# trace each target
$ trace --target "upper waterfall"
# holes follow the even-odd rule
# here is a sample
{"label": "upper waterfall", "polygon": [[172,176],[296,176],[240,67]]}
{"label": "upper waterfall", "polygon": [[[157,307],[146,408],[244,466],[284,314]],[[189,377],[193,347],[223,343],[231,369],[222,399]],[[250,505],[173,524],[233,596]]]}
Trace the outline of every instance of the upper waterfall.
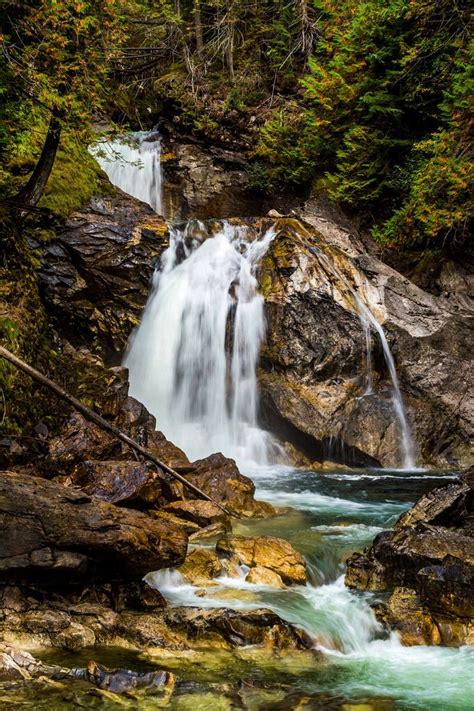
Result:
{"label": "upper waterfall", "polygon": [[120,137],[112,141],[102,141],[94,145],[91,150],[96,159],[113,184],[130,195],[150,205],[157,214],[162,214],[163,201],[162,192],[161,140],[155,132],[137,132],[127,136],[126,139]]}
{"label": "upper waterfall", "polygon": [[153,289],[140,326],[133,339],[125,360],[130,376],[130,393],[142,402],[156,417],[158,427],[194,460],[219,450],[241,463],[265,463],[272,443],[271,436],[257,425],[257,390],[256,367],[265,330],[263,297],[258,293],[255,269],[275,234],[271,229],[250,241],[247,227],[232,225],[225,221],[218,224],[215,235],[208,234],[206,224],[191,221],[182,229],[172,227],[169,247],[162,257],[162,270],[155,273]]}

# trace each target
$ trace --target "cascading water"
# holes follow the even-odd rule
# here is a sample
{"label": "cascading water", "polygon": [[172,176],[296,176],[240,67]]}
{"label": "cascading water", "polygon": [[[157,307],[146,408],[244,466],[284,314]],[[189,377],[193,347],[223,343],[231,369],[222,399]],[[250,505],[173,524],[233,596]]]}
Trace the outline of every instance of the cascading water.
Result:
{"label": "cascading water", "polygon": [[161,154],[161,142],[156,133],[138,132],[124,138],[111,141],[103,141],[93,146],[91,151],[102,168],[110,179],[111,183],[130,195],[150,205],[157,214],[162,214],[162,177]]}
{"label": "cascading water", "polygon": [[[271,437],[257,426],[257,388],[255,370],[264,330],[263,301],[257,290],[255,268],[274,236],[273,230],[253,239],[247,228],[216,222],[214,233],[209,226],[196,222],[171,230],[170,245],[162,259],[161,271],[155,273],[152,293],[125,361],[130,371],[131,392],[156,415],[158,426],[193,458],[219,450],[238,459],[256,482],[258,496],[279,506],[293,507],[283,516],[263,521],[233,522],[234,533],[246,535],[277,535],[286,538],[306,557],[310,583],[281,590],[247,582],[243,566],[236,578],[222,576],[205,585],[187,583],[177,570],[150,572],[147,581],[159,588],[172,605],[189,605],[194,607],[271,608],[283,618],[306,629],[325,658],[315,655],[310,671],[295,671],[294,690],[359,700],[366,707],[373,696],[391,708],[463,711],[473,707],[469,692],[474,654],[467,647],[459,650],[421,647],[404,648],[396,636],[385,636],[369,605],[372,596],[352,592],[343,585],[344,560],[348,554],[369,544],[375,534],[388,527],[425,490],[435,485],[434,477],[397,471],[336,472],[294,471],[286,467],[249,467],[249,462],[265,463],[273,444]],[[367,351],[365,395],[373,393],[371,338],[374,330],[380,338],[392,383],[394,407],[400,425],[404,467],[411,468],[413,456],[409,431],[393,359],[382,327],[330,261],[322,254],[327,270],[347,292],[358,312],[364,331]],[[277,688],[292,671],[283,665],[281,674],[277,667]],[[149,192],[149,186],[141,185],[139,199]],[[257,680],[266,673],[254,663]],[[226,665],[223,681],[230,671]],[[213,660],[219,651],[212,649]],[[134,170],[129,163],[125,172]]]}
{"label": "cascading water", "polygon": [[343,286],[343,290],[347,291],[355,305],[364,332],[366,351],[366,384],[363,396],[373,395],[372,352],[372,342],[371,329],[373,328],[379,337],[381,343],[385,361],[388,369],[392,385],[392,400],[395,413],[399,424],[401,448],[402,468],[406,470],[412,470],[416,467],[413,441],[400,388],[394,360],[383,328],[366,305],[359,297],[347,280],[331,262],[325,254],[315,248],[311,248],[312,252],[316,254],[328,273],[336,278],[338,284]]}
{"label": "cascading water", "polygon": [[370,374],[370,370],[372,361],[371,352],[371,346],[370,325],[378,333],[382,347],[385,361],[388,369],[392,384],[392,399],[393,405],[400,427],[400,435],[402,455],[402,468],[408,470],[412,470],[416,467],[413,442],[412,437],[400,388],[394,360],[383,329],[366,305],[355,295],[356,303],[365,332],[367,353],[368,373],[367,382],[368,386],[365,394],[369,394],[372,390],[372,378]]}
{"label": "cascading water", "polygon": [[183,229],[171,228],[170,246],[163,256],[161,271],[155,273],[153,291],[125,361],[130,373],[130,392],[156,416],[158,427],[193,459],[206,456],[215,451],[220,451],[242,463],[266,461],[272,442],[270,435],[258,427],[256,366],[265,329],[263,299],[258,292],[255,272],[257,265],[275,235],[272,230],[251,241],[246,227],[236,227],[226,222],[219,223],[215,235],[208,235],[204,223],[190,222]]}

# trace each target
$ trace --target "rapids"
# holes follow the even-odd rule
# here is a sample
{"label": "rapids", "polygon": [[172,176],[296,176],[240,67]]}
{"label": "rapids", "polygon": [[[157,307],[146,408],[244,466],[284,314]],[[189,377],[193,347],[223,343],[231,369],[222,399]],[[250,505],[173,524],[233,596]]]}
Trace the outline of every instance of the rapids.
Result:
{"label": "rapids", "polygon": [[243,535],[274,535],[286,538],[306,557],[310,574],[310,583],[281,590],[247,582],[243,579],[227,578],[216,579],[220,587],[198,588],[185,583],[177,571],[160,571],[149,576],[149,582],[160,590],[172,605],[245,609],[270,608],[283,618],[305,629],[314,639],[315,648],[324,654],[324,663],[314,660],[314,666],[291,680],[292,689],[309,693],[325,693],[355,700],[373,699],[373,704],[362,707],[369,709],[409,709],[466,711],[472,707],[472,680],[474,676],[474,648],[403,647],[395,634],[389,636],[382,631],[371,610],[370,603],[382,597],[374,594],[353,592],[343,585],[344,559],[352,552],[368,545],[377,533],[388,527],[425,491],[439,484],[440,480],[455,477],[450,473],[423,474],[383,470],[340,472],[297,471],[286,467],[260,467],[246,473],[252,475],[257,486],[257,496],[278,505],[291,505],[295,510],[275,519],[259,521],[244,520],[233,527],[235,533]]}

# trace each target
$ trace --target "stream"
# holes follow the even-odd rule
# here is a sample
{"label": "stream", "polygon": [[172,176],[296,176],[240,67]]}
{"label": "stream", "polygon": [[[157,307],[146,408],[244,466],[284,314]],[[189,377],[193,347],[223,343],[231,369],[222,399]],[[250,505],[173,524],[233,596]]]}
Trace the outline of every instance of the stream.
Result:
{"label": "stream", "polygon": [[387,637],[376,620],[368,604],[382,597],[374,594],[353,592],[343,585],[344,561],[348,554],[369,544],[377,533],[389,527],[420,495],[455,474],[380,470],[318,472],[293,470],[285,467],[260,467],[247,472],[257,484],[257,497],[279,506],[291,506],[293,510],[273,519],[258,521],[242,521],[233,526],[234,533],[244,535],[275,535],[288,539],[307,561],[311,582],[280,591],[232,578],[218,578],[219,588],[198,589],[183,582],[178,572],[160,571],[152,576],[153,582],[173,605],[188,605],[204,607],[270,608],[286,620],[302,627],[315,638],[315,647],[324,655],[309,662],[304,653],[300,653],[302,670],[295,652],[294,669],[287,670],[284,658],[279,671],[277,662],[272,670],[252,669],[253,679],[267,678],[267,683],[283,680],[293,691],[359,700],[372,699],[372,705],[360,707],[370,709],[434,709],[459,711],[472,708],[472,680],[474,676],[474,648],[456,649],[401,645],[395,633]]}

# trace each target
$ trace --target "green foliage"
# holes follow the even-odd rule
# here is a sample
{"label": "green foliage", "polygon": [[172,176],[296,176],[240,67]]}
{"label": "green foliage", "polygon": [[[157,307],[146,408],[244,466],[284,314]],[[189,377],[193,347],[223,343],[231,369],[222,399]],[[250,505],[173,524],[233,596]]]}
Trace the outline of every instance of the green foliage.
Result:
{"label": "green foliage", "polygon": [[355,5],[347,0],[319,0],[317,4],[321,11],[318,42],[308,64],[309,71],[301,80],[301,94],[289,111],[280,109],[263,127],[256,155],[266,161],[269,179],[279,183],[315,181],[319,186],[323,177],[330,196],[379,223],[374,232],[381,240],[403,245],[437,243],[460,245],[467,237],[472,219],[472,156],[469,151],[469,98],[472,94],[472,48],[469,44],[469,4],[463,1],[454,4],[447,0],[371,0]]}
{"label": "green foliage", "polygon": [[54,116],[62,127],[63,145],[53,180],[66,192],[62,205],[53,185],[44,200],[44,204],[63,216],[90,195],[90,185],[97,181],[85,152],[87,144],[93,137],[93,123],[98,113],[104,109],[111,89],[110,74],[124,37],[124,11],[129,4],[124,0],[30,0],[20,3],[12,1],[3,2],[0,11],[0,98],[0,190],[7,195],[15,195],[25,183],[40,154],[50,117]]}
{"label": "green foliage", "polygon": [[88,152],[85,146],[78,142],[73,135],[65,133],[47,186],[39,205],[48,209],[57,216],[64,219],[87,202],[94,195],[99,195],[108,190],[108,183],[103,177],[102,173],[97,163]]}

